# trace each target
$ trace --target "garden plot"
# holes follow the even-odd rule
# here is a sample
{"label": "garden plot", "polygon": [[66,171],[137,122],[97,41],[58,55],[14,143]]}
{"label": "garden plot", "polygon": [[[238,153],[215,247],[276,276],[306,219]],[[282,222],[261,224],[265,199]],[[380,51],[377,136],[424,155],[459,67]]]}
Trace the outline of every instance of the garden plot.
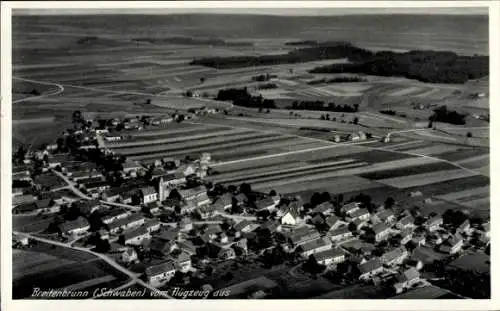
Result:
{"label": "garden plot", "polygon": [[464,178],[473,176],[477,174],[461,169],[456,170],[438,171],[437,172],[418,174],[409,176],[393,178],[379,180],[377,181],[400,189],[407,188],[445,181]]}
{"label": "garden plot", "polygon": [[454,145],[433,145],[435,146],[431,146],[422,148],[410,149],[406,149],[405,152],[416,154],[425,155],[438,155],[443,153],[455,151],[459,149],[461,147]]}

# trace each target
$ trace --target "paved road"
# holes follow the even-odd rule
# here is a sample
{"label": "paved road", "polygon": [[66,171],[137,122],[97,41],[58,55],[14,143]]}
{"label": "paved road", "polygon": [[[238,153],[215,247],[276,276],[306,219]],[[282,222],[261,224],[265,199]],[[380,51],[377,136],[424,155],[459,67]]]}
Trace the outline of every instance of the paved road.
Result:
{"label": "paved road", "polygon": [[[118,264],[118,263],[107,256],[103,254],[94,252],[88,249],[79,247],[71,246],[65,243],[60,242],[47,239],[30,235],[26,233],[14,231],[13,233],[30,238],[30,239],[46,243],[76,250],[84,252],[89,253],[101,259],[117,270],[125,274],[133,281],[147,288],[152,291],[157,291],[157,289],[151,285],[143,281],[139,278],[140,274],[135,273]],[[162,292],[158,292],[158,294],[167,298],[173,299],[174,298]]]}
{"label": "paved road", "polygon": [[18,80],[35,83],[43,85],[47,85],[56,86],[58,89],[52,92],[30,97],[24,98],[18,100],[12,101],[13,104],[40,98],[57,95],[63,92],[64,92],[64,86],[60,84],[56,83],[40,81],[15,77],[13,77],[13,79]]}

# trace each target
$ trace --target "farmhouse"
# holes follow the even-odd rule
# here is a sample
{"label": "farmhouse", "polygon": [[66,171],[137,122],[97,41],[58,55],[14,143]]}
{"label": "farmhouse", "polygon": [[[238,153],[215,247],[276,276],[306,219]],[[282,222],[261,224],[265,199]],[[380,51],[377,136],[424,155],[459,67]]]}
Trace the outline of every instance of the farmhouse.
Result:
{"label": "farmhouse", "polygon": [[436,216],[427,220],[424,224],[428,231],[432,232],[438,230],[443,223],[443,218],[440,216]]}
{"label": "farmhouse", "polygon": [[329,232],[329,235],[332,241],[337,242],[343,240],[347,238],[352,237],[352,232],[348,230],[348,228],[347,226],[343,226]]}
{"label": "farmhouse", "polygon": [[191,255],[183,251],[174,259],[174,261],[175,265],[178,270],[184,273],[188,272],[191,268],[192,263],[191,259]]}
{"label": "farmhouse", "polygon": [[410,268],[398,274],[396,278],[397,282],[393,285],[396,291],[396,293],[400,293],[404,291],[406,289],[410,288],[416,283],[420,280],[420,273],[414,268]]}
{"label": "farmhouse", "polygon": [[102,192],[110,188],[110,186],[108,182],[106,181],[101,180],[97,181],[94,181],[86,183],[82,185],[84,189],[85,189],[89,192]]}
{"label": "farmhouse", "polygon": [[345,222],[341,221],[337,216],[332,215],[332,216],[327,217],[325,221],[326,225],[328,226],[330,231],[338,228],[343,225],[345,225]]}
{"label": "farmhouse", "polygon": [[352,221],[353,220],[368,221],[370,218],[370,214],[367,209],[361,208],[362,209],[357,209],[350,213],[349,215]]}
{"label": "farmhouse", "polygon": [[151,237],[149,232],[146,227],[142,226],[141,227],[129,230],[124,232],[121,237],[120,237],[125,245],[139,245],[144,241],[142,240],[147,239]]}
{"label": "farmhouse", "polygon": [[259,225],[255,223],[251,222],[247,220],[244,220],[234,225],[234,229],[238,232],[250,232],[254,230],[259,227]]}
{"label": "farmhouse", "polygon": [[148,204],[157,201],[158,197],[158,193],[156,191],[153,187],[149,186],[150,187],[145,187],[140,190],[142,198],[141,197],[143,204]]}
{"label": "farmhouse", "polygon": [[65,222],[60,225],[59,228],[61,232],[62,233],[66,235],[79,235],[86,232],[90,227],[89,223],[88,222],[85,218],[81,217],[80,217],[73,221],[71,221]]}
{"label": "farmhouse", "polygon": [[43,200],[36,200],[31,203],[27,203],[18,205],[13,208],[12,213],[14,214],[29,213],[52,212],[56,212],[59,210],[59,206],[58,206],[54,204],[55,202],[51,199],[45,199]]}
{"label": "farmhouse", "polygon": [[158,220],[153,218],[154,219],[147,219],[144,224],[143,226],[149,231],[147,232],[153,232],[158,230],[161,228],[161,224]]}
{"label": "farmhouse", "polygon": [[27,204],[32,203],[37,199],[31,194],[20,194],[22,195],[17,195],[12,197],[12,205],[14,206],[22,204]]}
{"label": "farmhouse", "polygon": [[364,280],[368,280],[379,274],[383,271],[383,267],[382,262],[377,258],[375,258],[360,264],[358,267],[359,270],[361,275],[360,275],[359,279]]}
{"label": "farmhouse", "polygon": [[387,252],[381,256],[381,261],[385,264],[390,265],[394,265],[401,264],[404,260],[404,259],[408,257],[408,253],[406,249],[402,247],[397,247],[399,248],[396,248],[391,251]]}
{"label": "farmhouse", "polygon": [[110,210],[108,214],[102,217],[102,221],[104,224],[108,224],[117,220],[120,219],[124,218],[130,215],[131,213],[132,212],[125,210],[127,209],[119,208],[115,208],[111,210]]}
{"label": "farmhouse", "polygon": [[372,229],[375,235],[375,241],[378,242],[379,242],[386,239],[390,233],[390,228],[386,226],[386,225],[382,223],[377,223],[379,224],[375,224]]}
{"label": "farmhouse", "polygon": [[320,237],[320,235],[318,231],[313,228],[309,227],[300,227],[288,233],[288,240],[294,247],[308,242],[316,239]]}
{"label": "farmhouse", "polygon": [[440,251],[445,253],[452,254],[456,253],[460,251],[464,244],[464,241],[462,237],[457,234],[455,234],[447,240],[440,245],[439,249]]}
{"label": "farmhouse", "polygon": [[312,211],[312,213],[320,213],[324,215],[330,215],[333,211],[334,207],[332,203],[327,201],[316,206]]}
{"label": "farmhouse", "polygon": [[144,216],[138,213],[136,213],[131,215],[124,218],[119,219],[107,224],[110,233],[115,233],[119,231],[120,230],[124,230],[142,225],[143,223],[144,225],[145,220]]}
{"label": "farmhouse", "polygon": [[411,228],[407,228],[403,230],[402,230],[400,234],[401,236],[401,242],[400,240],[401,245],[405,245],[406,244],[410,241],[412,240],[413,235],[413,231]]}
{"label": "farmhouse", "polygon": [[318,264],[329,266],[333,264],[337,264],[342,262],[345,261],[345,254],[341,249],[337,248],[332,248],[320,252],[316,252],[316,253],[312,255]]}
{"label": "farmhouse", "polygon": [[166,240],[156,236],[154,236],[151,240],[149,247],[151,254],[155,256],[156,257],[162,258],[173,251],[178,248],[178,247],[175,242],[175,241]]}
{"label": "farmhouse", "polygon": [[396,218],[394,214],[391,210],[384,210],[376,214],[376,217],[386,224],[388,224],[392,223],[395,219]]}
{"label": "farmhouse", "polygon": [[332,246],[330,241],[326,238],[319,238],[303,244],[298,247],[298,250],[302,256],[306,258],[315,253],[321,252],[331,248]]}
{"label": "farmhouse", "polygon": [[112,132],[110,133],[105,133],[104,135],[104,139],[109,142],[119,141],[122,140],[122,136],[117,132]]}
{"label": "farmhouse", "polygon": [[123,163],[123,172],[128,176],[130,176],[135,177],[137,172],[144,169],[143,168],[138,161],[127,161]]}
{"label": "farmhouse", "polygon": [[174,275],[176,270],[173,261],[167,261],[162,263],[150,266],[146,268],[145,272],[148,282],[152,284],[156,284],[164,282],[170,280]]}
{"label": "farmhouse", "polygon": [[360,203],[356,202],[352,202],[345,205],[341,208],[341,212],[346,215],[350,215],[356,211],[360,209]]}
{"label": "farmhouse", "polygon": [[462,233],[467,235],[471,234],[473,230],[471,228],[470,223],[468,219],[467,219],[458,227],[458,231]]}
{"label": "farmhouse", "polygon": [[411,215],[407,215],[397,222],[396,227],[401,230],[408,228],[415,227],[414,223],[415,219]]}
{"label": "farmhouse", "polygon": [[222,210],[227,210],[231,208],[232,206],[232,196],[228,193],[226,193],[222,195],[215,200],[214,205],[217,205],[216,209],[222,208]]}
{"label": "farmhouse", "polygon": [[265,199],[259,200],[255,202],[256,210],[259,211],[268,210],[270,211],[274,209],[276,205],[275,201],[270,197],[266,197]]}
{"label": "farmhouse", "polygon": [[276,221],[272,220],[268,220],[259,226],[259,231],[266,231],[271,234],[276,232],[280,232],[282,228],[280,223]]}
{"label": "farmhouse", "polygon": [[182,199],[186,201],[191,201],[195,200],[199,198],[205,198],[207,194],[206,188],[203,186],[199,186],[194,188],[186,189],[179,190],[179,193]]}

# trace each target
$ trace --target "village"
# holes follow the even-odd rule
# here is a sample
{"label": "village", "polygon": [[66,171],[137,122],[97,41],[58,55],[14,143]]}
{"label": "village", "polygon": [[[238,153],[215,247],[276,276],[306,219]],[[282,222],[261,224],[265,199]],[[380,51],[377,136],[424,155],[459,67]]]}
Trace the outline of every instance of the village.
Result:
{"label": "village", "polygon": [[[210,183],[204,179],[213,173],[210,153],[181,158],[167,157],[146,162],[130,160],[107,149],[106,143],[127,139],[127,133],[196,118],[200,114],[217,113],[213,111],[200,110],[186,115],[175,114],[156,117],[141,116],[106,120],[85,119],[79,111],[73,114],[76,126],[43,150],[32,152],[18,152],[13,160],[13,215],[42,215],[53,220],[45,230],[30,235],[14,231],[14,248],[28,248],[39,237],[87,249],[107,256],[123,267],[140,275],[143,280],[155,288],[164,289],[181,284],[186,288],[198,289],[214,286],[205,278],[216,273],[229,285],[233,285],[233,276],[226,267],[228,262],[259,263],[263,270],[282,265],[288,265],[309,275],[322,275],[339,284],[383,284],[393,296],[421,288],[438,285],[444,273],[435,267],[439,264],[452,267],[455,261],[479,251],[489,252],[489,223],[479,223],[469,220],[467,215],[456,213],[423,217],[406,208],[402,208],[390,197],[378,204],[363,196],[345,198],[341,195],[331,196],[327,193],[317,193],[307,202],[298,197],[283,196],[271,189],[266,193],[252,190],[251,184],[226,185]],[[276,293],[269,289],[255,288],[249,294],[254,298],[272,297]]]}

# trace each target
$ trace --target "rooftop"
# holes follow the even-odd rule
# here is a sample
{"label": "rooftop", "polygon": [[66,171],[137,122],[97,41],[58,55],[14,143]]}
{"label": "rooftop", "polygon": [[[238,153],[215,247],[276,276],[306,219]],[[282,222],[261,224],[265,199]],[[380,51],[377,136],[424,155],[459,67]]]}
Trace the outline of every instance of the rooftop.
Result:
{"label": "rooftop", "polygon": [[173,262],[169,260],[165,262],[151,266],[147,267],[145,271],[145,274],[149,277],[164,273],[170,271],[175,270],[175,266]]}

